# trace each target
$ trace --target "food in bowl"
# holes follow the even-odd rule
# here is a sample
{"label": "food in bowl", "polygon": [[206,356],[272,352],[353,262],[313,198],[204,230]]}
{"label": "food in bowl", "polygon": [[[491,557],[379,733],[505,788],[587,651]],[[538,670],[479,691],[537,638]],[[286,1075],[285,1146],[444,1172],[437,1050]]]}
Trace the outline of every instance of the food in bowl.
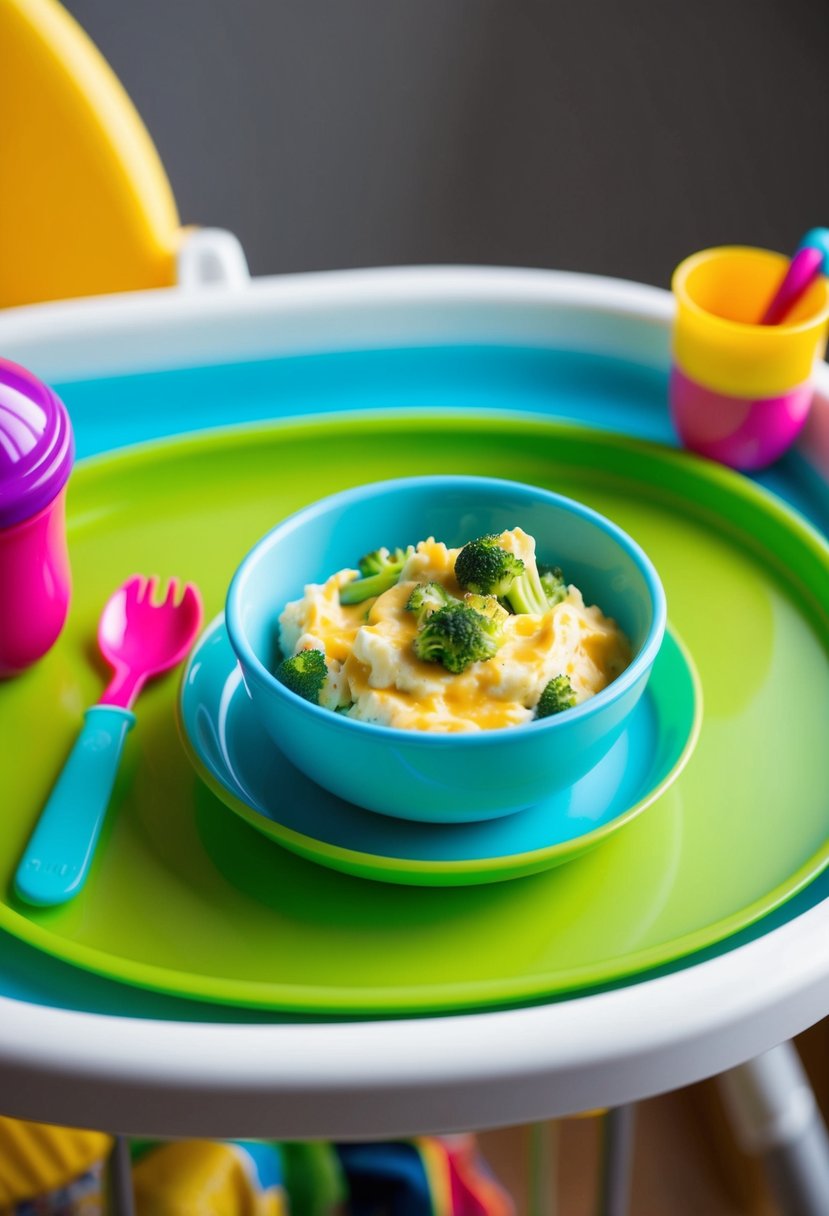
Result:
{"label": "food in bowl", "polygon": [[600,692],[630,664],[632,647],[620,627],[595,605],[586,605],[579,588],[566,582],[559,567],[538,565],[535,539],[518,526],[453,548],[431,537],[405,549],[379,549],[362,558],[357,569],[345,567],[319,583],[306,584],[303,596],[286,604],[278,618],[282,660],[274,672],[281,682],[307,700],[352,719],[405,730],[457,732],[520,726],[570,709]]}
{"label": "food in bowl", "polygon": [[[256,716],[277,748],[310,779],[347,801],[379,813],[430,822],[469,823],[529,807],[576,783],[605,757],[624,732],[649,679],[664,634],[667,604],[657,572],[636,542],[611,521],[581,503],[538,486],[485,477],[439,474],[361,485],[318,500],[280,521],[245,554],[231,581],[226,602],[227,632]],[[474,537],[499,536],[519,523],[536,540],[539,554],[560,564],[568,580],[582,591],[585,603],[599,605],[630,641],[630,663],[601,692],[566,710],[516,729],[417,730],[364,722],[295,695],[274,674],[284,657],[279,648],[278,615],[311,584],[323,585],[333,572],[352,567],[357,556],[382,543],[405,546],[420,537],[438,537],[450,548],[462,548]]]}

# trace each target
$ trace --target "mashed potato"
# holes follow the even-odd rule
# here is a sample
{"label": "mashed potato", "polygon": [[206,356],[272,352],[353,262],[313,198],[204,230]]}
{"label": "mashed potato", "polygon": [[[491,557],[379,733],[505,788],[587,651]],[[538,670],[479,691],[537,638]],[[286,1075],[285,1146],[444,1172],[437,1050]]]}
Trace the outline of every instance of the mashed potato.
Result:
{"label": "mashed potato", "polygon": [[[453,570],[458,552],[431,538],[418,544],[403,568],[398,583],[374,599],[354,605],[341,605],[339,590],[358,575],[356,570],[341,570],[321,584],[307,585],[302,598],[287,604],[279,619],[281,648],[286,658],[308,648],[324,651],[329,673],[319,703],[356,719],[404,729],[436,731],[470,731],[519,725],[532,720],[540,694],[551,679],[564,673],[569,679],[577,704],[598,693],[630,663],[630,647],[622,631],[595,606],[586,606],[579,590],[570,584],[565,599],[541,614],[520,613],[507,616],[497,654],[487,661],[474,662],[461,674],[452,674],[438,663],[420,661],[412,648],[418,627],[416,615],[405,608],[412,591],[419,583],[438,582],[454,597],[464,597]],[[529,564],[535,562],[535,540],[518,527],[499,536],[497,543]]]}

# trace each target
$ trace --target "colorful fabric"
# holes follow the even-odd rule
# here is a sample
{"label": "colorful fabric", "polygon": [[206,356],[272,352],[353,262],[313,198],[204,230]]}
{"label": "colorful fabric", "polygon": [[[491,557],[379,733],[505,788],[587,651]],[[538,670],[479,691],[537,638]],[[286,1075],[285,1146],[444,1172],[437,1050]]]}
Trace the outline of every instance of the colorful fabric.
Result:
{"label": "colorful fabric", "polygon": [[103,1175],[102,1163],[98,1164],[65,1186],[33,1198],[24,1200],[12,1206],[0,1209],[0,1216],[100,1216],[105,1210]]}
{"label": "colorful fabric", "polygon": [[280,1151],[277,1145],[205,1141],[180,1141],[161,1145],[143,1153],[132,1169],[137,1216],[234,1216],[288,1216]]}
{"label": "colorful fabric", "polygon": [[422,1154],[414,1143],[395,1143],[338,1145],[337,1149],[346,1176],[350,1216],[443,1216],[442,1209],[434,1207],[429,1178]]}
{"label": "colorful fabric", "polygon": [[101,1133],[58,1127],[0,1116],[0,1214],[17,1203],[68,1187],[109,1154],[112,1138]]}
{"label": "colorful fabric", "polygon": [[[131,1147],[137,1216],[462,1216],[515,1216],[512,1201],[487,1168],[473,1135],[364,1144],[346,1144],[245,1141],[134,1141]],[[0,1118],[0,1216],[99,1216],[105,1210],[102,1161],[88,1169],[92,1155],[104,1159],[111,1147],[111,1137]]]}
{"label": "colorful fabric", "polygon": [[347,1211],[347,1197],[345,1177],[335,1147],[327,1142],[283,1142],[281,1148],[285,1173],[285,1185],[288,1196],[290,1216],[333,1216]]}
{"label": "colorful fabric", "polygon": [[471,1134],[440,1140],[446,1152],[451,1184],[451,1216],[515,1216],[515,1206],[510,1196],[493,1175],[479,1151],[475,1137]]}
{"label": "colorful fabric", "polygon": [[413,1141],[336,1146],[346,1176],[349,1216],[514,1216],[514,1206],[508,1194],[492,1176],[478,1150],[475,1137],[470,1135],[447,1138],[424,1137]]}

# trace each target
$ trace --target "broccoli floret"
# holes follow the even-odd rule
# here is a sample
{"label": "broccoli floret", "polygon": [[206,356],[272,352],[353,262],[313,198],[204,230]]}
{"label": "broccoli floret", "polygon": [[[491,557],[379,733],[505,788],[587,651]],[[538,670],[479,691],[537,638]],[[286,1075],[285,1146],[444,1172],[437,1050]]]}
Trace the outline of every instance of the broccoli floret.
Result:
{"label": "broccoli floret", "polygon": [[363,578],[367,578],[387,571],[390,565],[397,565],[401,568],[414,551],[413,546],[408,546],[405,550],[399,547],[391,551],[385,548],[381,548],[365,555],[358,561],[358,567]]}
{"label": "broccoli floret", "polygon": [[545,568],[550,575],[545,586],[535,561],[527,563],[499,545],[497,536],[485,536],[466,545],[457,556],[455,567],[456,576],[462,588],[477,594],[494,596],[505,602],[514,613],[542,614],[566,596],[566,587],[562,595],[563,579],[560,586],[553,573],[557,568]]}
{"label": "broccoli floret", "polygon": [[489,595],[480,595],[473,593],[465,593],[463,602],[484,616],[502,626],[509,615],[507,611],[499,602],[496,597]]}
{"label": "broccoli floret", "polygon": [[397,548],[391,552],[384,547],[366,555],[360,559],[358,566],[362,577],[345,584],[340,590],[340,604],[355,604],[380,595],[398,582],[400,574],[406,562],[414,552],[413,546],[409,546],[405,549]]}
{"label": "broccoli floret", "polygon": [[328,669],[324,653],[317,649],[306,649],[280,663],[275,672],[276,678],[291,691],[310,702],[318,705],[320,694],[328,674]]}
{"label": "broccoli floret", "polygon": [[496,536],[487,535],[465,545],[458,554],[455,563],[455,575],[460,585],[464,590],[484,596],[490,595],[499,598],[504,598],[518,575],[525,569],[522,560],[501,547]]}
{"label": "broccoli floret", "polygon": [[575,695],[568,676],[564,674],[560,674],[549,681],[543,690],[535,708],[535,719],[542,719],[575,706]]}
{"label": "broccoli floret", "polygon": [[538,566],[541,586],[548,602],[548,606],[552,607],[561,602],[567,597],[568,589],[561,568],[557,566]]}
{"label": "broccoli floret", "polygon": [[418,584],[412,591],[406,605],[407,611],[417,614],[419,627],[432,613],[456,601],[443,586],[434,582],[423,584]]}
{"label": "broccoli floret", "polygon": [[490,660],[498,650],[500,627],[464,603],[454,602],[432,613],[424,623],[414,640],[414,652],[423,661],[440,663],[453,674],[461,673],[474,662]]}
{"label": "broccoli floret", "polygon": [[551,606],[544,589],[536,563],[534,561],[529,565],[524,562],[524,568],[522,572],[514,581],[504,597],[507,603],[514,613],[528,613],[540,615],[548,611]]}

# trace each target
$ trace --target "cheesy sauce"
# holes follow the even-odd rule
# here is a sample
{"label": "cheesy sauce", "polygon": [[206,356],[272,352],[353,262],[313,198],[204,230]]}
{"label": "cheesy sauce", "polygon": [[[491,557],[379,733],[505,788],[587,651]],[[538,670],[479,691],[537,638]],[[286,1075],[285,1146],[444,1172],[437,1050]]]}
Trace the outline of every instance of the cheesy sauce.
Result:
{"label": "cheesy sauce", "polygon": [[[340,605],[339,588],[357,576],[357,570],[340,570],[322,584],[307,585],[302,598],[287,605],[279,618],[281,647],[286,657],[312,647],[325,652],[329,675],[319,703],[331,710],[341,708],[351,718],[398,728],[444,732],[485,730],[529,723],[542,690],[555,675],[568,675],[577,704],[598,693],[630,664],[630,646],[618,626],[595,606],[585,606],[580,590],[571,585],[564,600],[540,615],[518,613],[505,619],[501,644],[493,659],[472,663],[462,674],[452,674],[439,664],[420,661],[412,648],[418,625],[415,614],[406,610],[406,604],[417,583],[437,582],[459,600],[464,595],[453,574],[458,552],[431,538],[419,543],[403,569],[398,583],[377,598],[353,605]],[[499,536],[498,543],[527,562],[535,562],[535,541],[518,527]]]}

